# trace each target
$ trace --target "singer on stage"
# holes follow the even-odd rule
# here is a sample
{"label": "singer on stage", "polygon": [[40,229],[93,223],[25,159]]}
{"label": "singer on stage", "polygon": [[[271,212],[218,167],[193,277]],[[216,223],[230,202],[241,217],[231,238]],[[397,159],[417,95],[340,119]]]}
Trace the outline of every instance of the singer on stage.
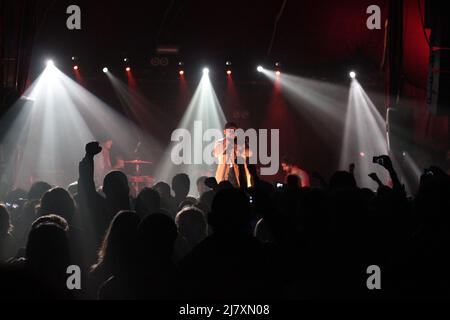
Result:
{"label": "singer on stage", "polygon": [[[229,181],[234,186],[240,186],[240,174],[244,174],[246,183],[248,187],[252,186],[252,180],[247,165],[247,159],[252,155],[250,150],[247,145],[238,145],[237,141],[237,137],[235,133],[238,127],[235,123],[230,122],[225,125],[224,132],[225,138],[217,141],[214,150],[214,155],[218,160],[218,165],[216,173],[216,179],[219,184],[222,181]],[[238,158],[243,158],[245,163],[239,165]]]}

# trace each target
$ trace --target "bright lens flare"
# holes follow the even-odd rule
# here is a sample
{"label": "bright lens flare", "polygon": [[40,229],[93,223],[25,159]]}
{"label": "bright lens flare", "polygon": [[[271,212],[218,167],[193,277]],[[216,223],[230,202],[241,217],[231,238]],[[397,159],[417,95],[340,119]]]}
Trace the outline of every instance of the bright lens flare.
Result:
{"label": "bright lens flare", "polygon": [[355,79],[356,77],[356,72],[352,71],[349,73],[349,75],[351,79]]}

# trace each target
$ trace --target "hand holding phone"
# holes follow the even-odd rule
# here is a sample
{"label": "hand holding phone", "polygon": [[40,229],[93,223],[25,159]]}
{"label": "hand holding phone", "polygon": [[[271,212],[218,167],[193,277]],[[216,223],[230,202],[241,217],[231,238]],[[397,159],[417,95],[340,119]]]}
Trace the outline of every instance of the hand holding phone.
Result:
{"label": "hand holding phone", "polygon": [[390,170],[392,169],[392,162],[389,156],[385,155],[381,155],[383,156],[379,156],[373,157],[373,163],[383,166],[385,169]]}

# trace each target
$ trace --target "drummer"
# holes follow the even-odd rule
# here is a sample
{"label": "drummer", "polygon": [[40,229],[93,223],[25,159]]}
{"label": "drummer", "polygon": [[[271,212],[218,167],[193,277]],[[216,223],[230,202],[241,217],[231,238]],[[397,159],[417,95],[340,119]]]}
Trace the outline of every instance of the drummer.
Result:
{"label": "drummer", "polygon": [[111,171],[113,170],[113,167],[111,159],[111,151],[114,143],[112,139],[108,138],[103,140],[101,144],[102,151],[98,156],[94,158],[94,165],[95,171],[94,169],[95,176],[94,178],[97,185],[101,185],[105,176]]}

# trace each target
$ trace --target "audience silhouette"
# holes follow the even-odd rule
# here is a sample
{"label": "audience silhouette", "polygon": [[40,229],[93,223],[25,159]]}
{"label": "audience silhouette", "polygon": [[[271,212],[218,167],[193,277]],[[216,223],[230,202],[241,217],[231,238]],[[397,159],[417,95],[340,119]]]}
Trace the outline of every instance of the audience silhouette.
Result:
{"label": "audience silhouette", "polygon": [[[450,281],[446,275],[450,267],[450,258],[447,253],[450,248],[450,176],[435,166],[424,170],[417,193],[408,196],[389,156],[380,156],[376,166],[382,166],[389,175],[390,181],[383,181],[377,174],[366,172],[379,188],[373,190],[358,185],[353,172],[361,169],[351,164],[348,171],[337,171],[328,181],[315,171],[311,176],[316,180],[311,187],[302,188],[298,176],[289,176],[286,184],[277,187],[259,177],[255,166],[248,166],[254,185],[236,188],[226,180],[219,183],[213,177],[199,177],[196,182],[198,197],[189,197],[191,177],[178,173],[169,184],[162,181],[142,190],[134,200],[131,196],[127,175],[117,170],[107,174],[100,189],[94,183],[94,157],[103,150],[97,141],[86,145],[86,152],[79,165],[79,181],[70,185],[70,191],[41,182],[34,183],[29,191],[11,190],[0,205],[0,299],[100,299],[104,300],[143,299],[166,300],[311,299],[450,298]],[[382,272],[382,291],[367,289],[367,267],[377,265]],[[73,291],[67,285],[67,268],[73,265],[80,267],[82,289]]]}

